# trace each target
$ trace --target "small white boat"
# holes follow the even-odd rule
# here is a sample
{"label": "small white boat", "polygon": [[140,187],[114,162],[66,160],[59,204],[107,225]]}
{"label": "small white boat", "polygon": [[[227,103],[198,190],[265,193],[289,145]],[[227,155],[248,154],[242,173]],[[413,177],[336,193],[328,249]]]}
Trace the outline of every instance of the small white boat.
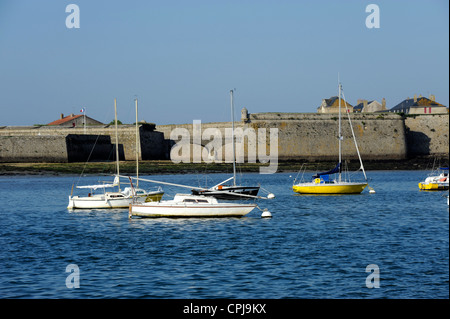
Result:
{"label": "small white boat", "polygon": [[[115,119],[116,147],[116,167],[117,173],[112,184],[101,184],[81,186],[77,186],[76,188],[83,189],[91,189],[87,196],[73,196],[73,185],[71,194],[69,197],[68,209],[105,209],[128,208],[131,203],[136,202],[148,202],[161,200],[164,193],[160,187],[154,191],[149,191],[136,187],[126,187],[122,191],[120,187],[119,154],[117,119],[117,110],[116,99],[114,99]],[[135,100],[136,104],[136,174],[138,177],[139,171],[138,165],[139,161],[139,152],[137,110],[137,100]],[[119,191],[106,191],[107,188],[114,188],[117,187]],[[103,189],[103,193],[99,194],[95,194],[96,189]]]}
{"label": "small white boat", "polygon": [[448,190],[449,188],[449,177],[448,172],[449,168],[447,167],[443,167],[438,169],[442,172],[437,172],[433,171],[424,181],[419,183],[418,185],[420,190]]}
{"label": "small white boat", "polygon": [[257,205],[254,203],[219,203],[215,197],[198,195],[184,194],[176,194],[172,200],[163,200],[158,202],[138,203],[129,204],[129,217],[135,216],[144,217],[201,217],[241,217],[251,212]]}
{"label": "small white boat", "polygon": [[117,184],[107,184],[101,185],[78,186],[78,188],[90,188],[91,192],[86,196],[69,196],[69,200],[68,209],[104,209],[127,208],[133,201],[142,202],[160,201],[164,193],[160,188],[154,191],[147,191],[143,189],[134,189],[134,194],[131,187],[127,187],[121,191],[104,192],[100,194],[93,193],[94,190],[98,188],[113,187]]}
{"label": "small white boat", "polygon": [[120,192],[108,192],[104,194],[97,194],[85,196],[77,196],[69,197],[68,209],[101,209],[125,208],[131,203],[132,199],[128,198]]}

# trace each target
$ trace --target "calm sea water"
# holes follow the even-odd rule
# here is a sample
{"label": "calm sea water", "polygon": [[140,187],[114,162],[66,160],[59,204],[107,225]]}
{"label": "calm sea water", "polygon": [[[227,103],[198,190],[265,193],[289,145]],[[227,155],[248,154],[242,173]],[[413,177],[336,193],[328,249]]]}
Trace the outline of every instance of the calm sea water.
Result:
{"label": "calm sea water", "polygon": [[[246,183],[259,183],[278,197],[272,201],[260,201],[260,207],[270,209],[273,219],[263,219],[257,208],[244,218],[208,219],[128,219],[127,210],[69,212],[66,208],[72,184],[78,177],[38,176],[0,177],[0,298],[262,298],[449,298],[449,209],[443,192],[420,192],[416,184],[428,174],[423,171],[373,171],[367,173],[377,194],[369,194],[367,189],[360,195],[326,196],[295,195],[290,188],[296,173],[283,173],[271,175],[247,174],[242,177]],[[197,186],[205,178],[197,175],[151,176],[150,178]],[[379,267],[379,288],[367,289],[366,278],[371,274],[365,271],[370,263]],[[66,278],[71,274],[65,270],[72,263],[79,268],[79,288],[66,288]],[[209,175],[209,186],[224,179],[229,175]],[[86,184],[96,182],[100,177],[90,176],[83,179]],[[167,194],[171,195],[184,190],[164,187]]]}

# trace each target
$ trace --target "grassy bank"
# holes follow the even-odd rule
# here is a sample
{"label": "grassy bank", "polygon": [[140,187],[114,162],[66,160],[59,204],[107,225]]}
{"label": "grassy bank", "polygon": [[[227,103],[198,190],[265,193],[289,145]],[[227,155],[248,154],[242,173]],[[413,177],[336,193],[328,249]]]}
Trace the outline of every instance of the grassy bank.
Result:
{"label": "grassy bank", "polygon": [[[58,175],[61,174],[114,174],[116,167],[115,162],[94,162],[92,163],[0,163],[0,175],[50,174]],[[228,173],[232,172],[232,165],[229,163],[213,163],[209,164],[199,163],[182,163],[176,164],[169,160],[158,160],[154,161],[140,161],[139,166],[140,174],[172,174],[195,173],[215,173],[219,172]],[[426,157],[397,161],[388,160],[384,161],[364,161],[364,166],[366,170],[429,170],[433,167],[434,158]],[[334,167],[337,162],[327,162],[284,161],[278,163],[278,168],[277,172],[298,172],[301,168],[311,171],[319,171],[328,170]],[[259,172],[260,167],[268,166],[267,164],[255,163],[244,163],[237,165],[239,172]],[[120,171],[124,174],[135,174],[135,161],[124,161],[120,163]],[[356,159],[348,163],[349,170],[357,170],[359,167],[359,163]],[[448,164],[448,158],[440,161],[441,165]]]}

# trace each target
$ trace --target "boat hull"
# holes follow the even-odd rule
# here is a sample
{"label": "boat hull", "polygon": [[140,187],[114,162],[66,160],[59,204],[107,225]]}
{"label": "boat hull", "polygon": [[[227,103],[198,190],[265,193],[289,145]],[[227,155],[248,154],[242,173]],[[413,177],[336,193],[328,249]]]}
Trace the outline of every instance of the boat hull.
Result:
{"label": "boat hull", "polygon": [[448,190],[449,188],[449,178],[448,173],[445,168],[441,168],[440,170],[445,170],[441,174],[428,176],[423,182],[418,183],[419,189],[422,190]]}
{"label": "boat hull", "polygon": [[449,189],[449,185],[447,182],[446,184],[442,183],[419,183],[418,185],[420,190],[447,190]]}
{"label": "boat hull", "polygon": [[253,196],[257,196],[260,188],[259,186],[232,186],[228,187],[224,187],[220,189],[214,190],[192,190],[192,194],[197,195],[212,196],[220,200],[241,200],[245,199],[245,196],[241,196],[239,195]]}
{"label": "boat hull", "polygon": [[[119,198],[106,198],[105,195],[95,195],[86,197],[72,196],[74,197],[69,196],[69,200],[68,209],[109,209],[128,208],[131,203],[133,203],[133,197]],[[164,193],[165,192],[158,192],[139,196],[135,199],[139,202],[155,202],[160,201]]]}
{"label": "boat hull", "polygon": [[158,192],[160,193],[150,194],[142,197],[145,197],[145,202],[159,202],[162,198],[164,194],[164,192]]}
{"label": "boat hull", "polygon": [[325,184],[305,183],[301,183],[293,186],[293,191],[297,193],[304,194],[357,194],[361,193],[368,184],[366,183],[347,183]]}
{"label": "boat hull", "polygon": [[132,198],[114,199],[106,199],[102,196],[82,197],[75,196],[73,197],[69,197],[69,202],[68,209],[109,209],[122,208],[126,208],[132,203]]}
{"label": "boat hull", "polygon": [[129,205],[129,217],[134,216],[155,218],[160,217],[178,217],[182,218],[191,217],[242,217],[251,212],[256,206],[256,204],[239,204],[231,205],[233,204],[217,206],[206,204],[201,206],[197,205],[193,206],[180,204],[167,205],[155,202],[155,203],[135,204]]}

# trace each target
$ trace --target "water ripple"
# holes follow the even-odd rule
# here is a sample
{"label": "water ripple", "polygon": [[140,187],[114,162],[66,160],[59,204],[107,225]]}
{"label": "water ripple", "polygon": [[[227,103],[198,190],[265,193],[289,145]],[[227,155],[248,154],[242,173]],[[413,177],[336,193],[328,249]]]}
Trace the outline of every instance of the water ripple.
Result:
{"label": "water ripple", "polygon": [[[9,194],[7,200],[1,203],[0,236],[0,295],[4,298],[449,298],[449,244],[448,207],[440,193],[420,192],[416,184],[427,172],[369,172],[376,194],[365,193],[354,196],[299,196],[292,192],[289,174],[264,175],[250,174],[246,177],[250,183],[261,182],[264,187],[277,195],[276,200],[259,202],[261,207],[267,207],[272,213],[273,219],[261,219],[258,209],[244,218],[208,219],[128,219],[126,210],[102,211],[66,211],[67,195],[72,182],[70,177],[1,177],[0,192]],[[380,270],[380,289],[368,289],[365,284],[368,274],[365,270],[368,264],[377,264]],[[67,264],[77,264],[80,270],[80,288],[70,289],[66,288]],[[198,177],[192,175],[160,176],[179,183],[194,184]],[[18,185],[10,189],[8,180]],[[23,193],[28,194],[27,201],[23,201]]]}

